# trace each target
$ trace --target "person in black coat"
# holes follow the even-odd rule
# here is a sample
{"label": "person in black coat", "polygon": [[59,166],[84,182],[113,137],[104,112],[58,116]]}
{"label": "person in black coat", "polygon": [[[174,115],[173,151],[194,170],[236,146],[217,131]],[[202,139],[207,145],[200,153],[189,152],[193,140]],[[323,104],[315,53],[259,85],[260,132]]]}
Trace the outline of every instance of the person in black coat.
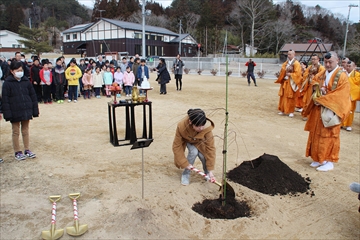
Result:
{"label": "person in black coat", "polygon": [[34,89],[37,96],[37,100],[40,104],[42,101],[42,91],[40,75],[39,74],[42,67],[41,67],[39,59],[36,57],[35,59],[34,57],[33,65],[31,69],[31,78],[33,86]]}
{"label": "person in black coat", "polygon": [[[2,119],[2,94],[1,96],[2,90],[2,86],[3,82],[4,81],[0,80],[0,122]],[[4,162],[4,161],[1,157],[0,159],[0,163]]]}
{"label": "person in black coat", "polygon": [[167,94],[166,88],[166,84],[170,82],[171,78],[169,73],[167,69],[165,59],[161,58],[160,57],[158,66],[153,70],[156,71],[157,71],[158,76],[157,80],[160,85],[160,94]]}
{"label": "person in black coat", "polygon": [[[12,126],[12,140],[15,153],[15,159],[20,161],[29,158],[33,158],[37,156],[29,150],[29,125],[31,118],[39,116],[39,112],[37,99],[35,91],[29,80],[24,74],[21,62],[16,61],[12,61],[10,65],[10,75],[5,80],[2,90],[2,110],[4,119],[11,122]],[[19,142],[20,128],[21,125],[21,132],[25,149],[24,154],[21,150]]]}

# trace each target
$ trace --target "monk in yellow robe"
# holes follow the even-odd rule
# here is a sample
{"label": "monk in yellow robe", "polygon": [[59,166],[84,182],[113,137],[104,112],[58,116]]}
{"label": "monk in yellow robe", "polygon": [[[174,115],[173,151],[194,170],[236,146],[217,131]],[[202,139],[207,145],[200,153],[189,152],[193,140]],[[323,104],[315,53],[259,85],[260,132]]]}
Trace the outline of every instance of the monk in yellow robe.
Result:
{"label": "monk in yellow robe", "polygon": [[[306,70],[303,75],[303,81],[300,90],[303,96],[303,106],[306,106],[306,104],[311,97],[313,93],[312,81],[315,75],[320,72],[325,70],[325,68],[320,64],[318,55],[314,54],[311,58],[311,64]],[[302,119],[306,121],[306,117]]]}
{"label": "monk in yellow robe", "polygon": [[356,108],[356,104],[360,99],[360,72],[356,71],[356,66],[354,62],[352,61],[348,61],[347,68],[347,70],[349,78],[348,79],[350,84],[350,88],[351,108],[350,113],[347,119],[344,121],[342,126],[348,131],[352,131],[352,125],[354,117],[355,110]]}
{"label": "monk in yellow robe", "polygon": [[301,83],[301,79],[302,77],[301,72],[301,68],[300,63],[296,60],[295,55],[295,51],[289,49],[288,54],[288,60],[283,63],[278,79],[274,82],[281,84],[278,95],[280,96],[278,107],[279,115],[283,115],[285,114],[292,118],[294,115],[295,107],[296,103],[295,94],[299,87]]}
{"label": "monk in yellow robe", "polygon": [[340,121],[344,120],[348,115],[350,111],[350,96],[349,98],[350,86],[347,74],[340,69],[337,64],[338,60],[338,55],[334,52],[329,52],[324,57],[325,70],[318,73],[313,80],[313,85],[317,84],[318,90],[320,91],[315,92],[302,112],[303,116],[308,116],[308,120],[305,126],[305,131],[309,131],[308,140],[306,150],[306,157],[311,157],[314,161],[309,165],[316,168],[317,171],[328,171],[334,168],[333,162],[338,162],[339,158],[340,144],[340,136],[341,121],[336,124],[337,125],[325,127],[324,119],[326,119],[321,113],[324,106],[331,111],[332,115],[336,114],[340,119]]}

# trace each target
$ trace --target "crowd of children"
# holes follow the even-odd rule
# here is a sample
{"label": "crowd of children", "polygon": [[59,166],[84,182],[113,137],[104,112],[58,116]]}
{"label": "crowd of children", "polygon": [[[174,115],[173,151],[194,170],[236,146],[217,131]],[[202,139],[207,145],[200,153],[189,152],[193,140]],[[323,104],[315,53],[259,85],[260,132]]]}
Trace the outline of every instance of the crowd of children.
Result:
{"label": "crowd of children", "polygon": [[[90,99],[92,95],[99,99],[102,95],[110,98],[112,94],[109,87],[115,82],[120,86],[122,91],[126,94],[126,97],[130,97],[132,93],[132,87],[136,85],[140,86],[144,76],[149,78],[149,70],[144,59],[140,61],[140,57],[131,57],[129,62],[126,57],[121,58],[121,63],[118,64],[114,57],[111,61],[108,60],[104,61],[101,55],[96,60],[85,58],[77,62],[75,58],[71,59],[67,65],[66,65],[64,56],[57,58],[54,67],[49,59],[44,59],[40,60],[38,56],[33,56],[25,63],[28,69],[28,77],[35,91],[38,103],[51,104],[55,102],[62,104],[67,97],[70,104],[72,102],[77,103],[79,95],[86,99]],[[119,92],[116,97],[122,97]]]}

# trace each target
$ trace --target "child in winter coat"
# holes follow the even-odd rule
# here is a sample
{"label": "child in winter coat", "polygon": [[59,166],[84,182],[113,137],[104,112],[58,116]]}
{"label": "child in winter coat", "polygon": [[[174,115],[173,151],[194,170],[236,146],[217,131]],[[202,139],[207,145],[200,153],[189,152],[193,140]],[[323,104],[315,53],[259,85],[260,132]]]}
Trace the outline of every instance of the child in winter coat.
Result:
{"label": "child in winter coat", "polygon": [[113,81],[113,73],[112,75],[110,67],[106,67],[106,71],[104,73],[103,80],[105,85],[106,95],[107,97],[111,97],[110,86],[112,85]]}
{"label": "child in winter coat", "polygon": [[[122,68],[118,67],[117,66],[116,71],[114,74],[114,82],[115,82],[119,85],[122,90],[123,88],[123,78],[124,76],[122,72],[121,73],[121,69]],[[121,97],[121,94],[117,94],[117,97]]]}
{"label": "child in winter coat", "polygon": [[126,94],[126,98],[127,97],[131,96],[132,92],[132,87],[135,81],[135,77],[129,66],[128,66],[124,74],[123,81],[125,89]]}
{"label": "child in winter coat", "polygon": [[86,99],[86,95],[89,100],[90,98],[91,92],[91,88],[93,84],[92,79],[92,73],[91,75],[92,70],[91,68],[87,68],[84,72],[84,74],[82,78],[83,87],[84,91],[83,95],[84,99]]}
{"label": "child in winter coat", "polygon": [[66,69],[65,74],[66,78],[68,81],[68,85],[69,89],[68,94],[68,100],[69,104],[74,98],[74,103],[78,102],[77,101],[78,93],[79,77],[80,79],[82,77],[82,73],[79,67],[77,67],[76,63],[76,59],[71,59],[69,67]]}
{"label": "child in winter coat", "polygon": [[65,69],[63,68],[62,59],[60,58],[59,57],[56,61],[56,65],[54,69],[53,67],[53,74],[52,72],[53,77],[53,81],[56,87],[56,97],[57,103],[63,103],[64,101],[64,86],[66,82],[65,73]]}
{"label": "child in winter coat", "polygon": [[[24,160],[27,158],[33,158],[37,156],[29,150],[30,141],[29,136],[29,128],[30,120],[34,117],[38,117],[39,113],[37,97],[34,89],[28,78],[24,76],[24,72],[22,63],[15,60],[13,60],[10,65],[10,74],[6,79],[3,85],[2,92],[2,110],[4,119],[11,122],[12,126],[12,141],[15,154],[15,159],[19,161]],[[25,150],[24,155],[21,150],[19,140],[20,133],[21,132]]]}
{"label": "child in winter coat", "polygon": [[48,64],[49,64],[48,60],[43,60],[42,63],[43,67],[40,71],[39,76],[40,74],[41,83],[43,90],[43,96],[44,104],[50,104],[52,103],[51,94],[52,73],[52,72],[49,68]]}
{"label": "child in winter coat", "polygon": [[95,73],[92,74],[93,80],[93,86],[95,93],[96,98],[101,98],[100,95],[101,90],[103,82],[103,75],[100,70],[100,67],[96,67],[96,69]]}

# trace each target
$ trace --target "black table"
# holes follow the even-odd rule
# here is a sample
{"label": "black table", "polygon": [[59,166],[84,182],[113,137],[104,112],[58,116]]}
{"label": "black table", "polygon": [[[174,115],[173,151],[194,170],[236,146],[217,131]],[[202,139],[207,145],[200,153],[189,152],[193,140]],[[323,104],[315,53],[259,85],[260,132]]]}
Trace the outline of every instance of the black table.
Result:
{"label": "black table", "polygon": [[[152,102],[132,103],[134,102],[119,102],[115,104],[112,102],[108,102],[109,131],[110,137],[110,142],[115,146],[133,145],[138,139],[146,139],[144,140],[152,139]],[[116,108],[124,106],[125,114],[125,138],[118,139],[117,125],[116,118]],[[136,106],[142,106],[142,117],[143,115],[142,124],[143,122],[142,131],[142,138],[137,138],[136,130],[135,109]],[[147,131],[147,120],[149,129]],[[147,113],[146,108],[148,108],[148,117]]]}

